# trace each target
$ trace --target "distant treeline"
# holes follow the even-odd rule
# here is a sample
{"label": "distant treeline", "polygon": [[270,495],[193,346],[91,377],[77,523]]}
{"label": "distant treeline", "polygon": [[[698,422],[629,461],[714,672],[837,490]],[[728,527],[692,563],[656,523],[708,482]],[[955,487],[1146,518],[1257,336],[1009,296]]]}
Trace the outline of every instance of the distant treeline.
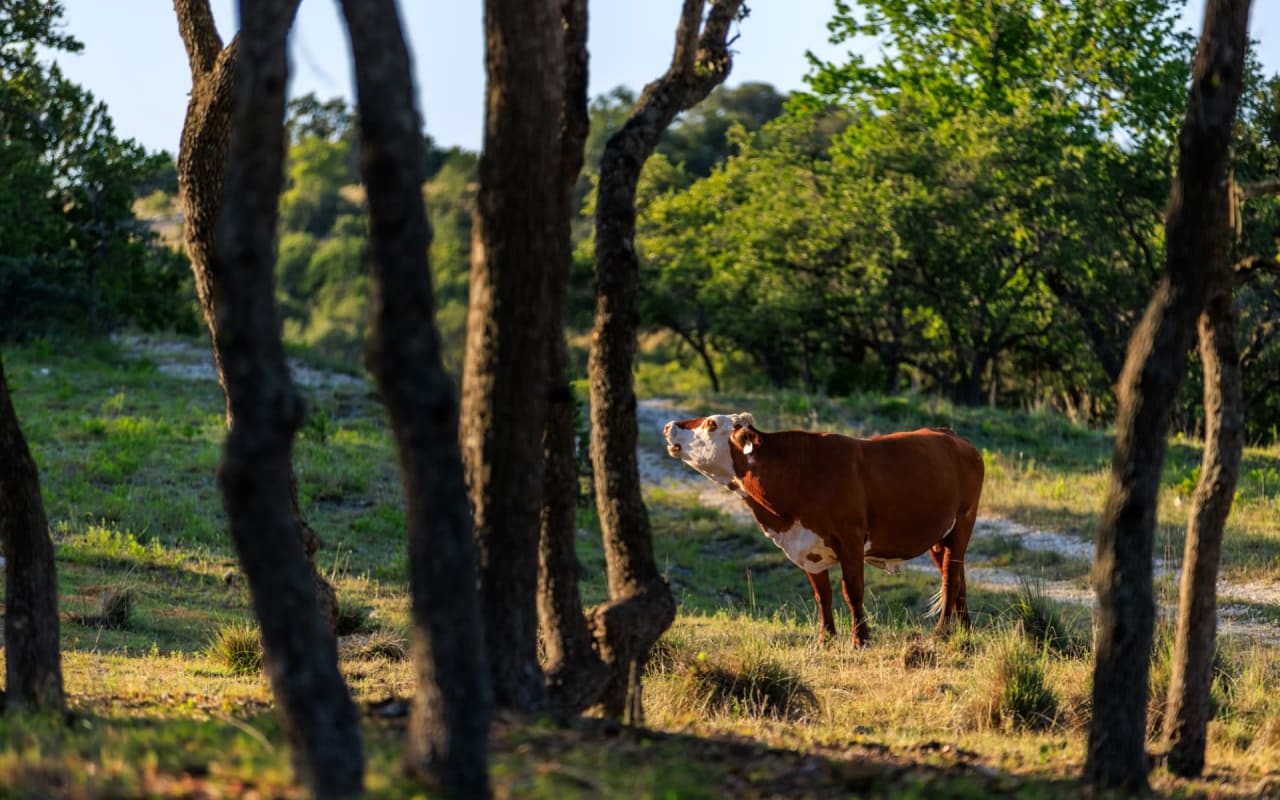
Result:
{"label": "distant treeline", "polygon": [[[1163,2],[1115,0],[1098,16],[1096,3],[993,4],[924,20],[889,2],[864,2],[832,20],[836,38],[871,37],[896,57],[879,62],[812,63],[808,91],[787,96],[760,82],[720,89],[674,124],[641,178],[637,246],[642,262],[641,321],[652,358],[676,361],[708,389],[782,387],[833,394],[862,390],[939,392],[961,403],[1054,408],[1091,423],[1109,420],[1130,331],[1146,306],[1163,265],[1163,224],[1194,43]],[[0,153],[0,338],[48,334],[62,326],[135,324],[194,327],[188,278],[173,252],[158,245],[132,215],[134,196],[174,192],[171,160],[115,140],[105,110],[33,58],[23,68],[45,77],[43,91],[0,94],[5,135]],[[277,283],[286,339],[356,365],[361,364],[366,327],[365,227],[352,111],[344,102],[307,95],[290,102],[287,188],[282,198]],[[1238,290],[1250,438],[1272,442],[1280,431],[1280,282],[1275,271],[1280,202],[1265,192],[1239,203],[1237,257],[1244,266]],[[478,155],[424,138],[430,171],[424,190],[434,233],[431,257],[447,366],[460,374],[465,338],[471,219]],[[627,116],[635,95],[621,87],[596,99],[580,187],[569,335],[589,330],[592,312],[591,231],[594,183],[605,140]],[[1280,174],[1280,77],[1264,77],[1252,64],[1235,143],[1235,178],[1243,187]],[[20,129],[15,102],[66,122],[67,131],[52,143]],[[1194,432],[1199,416],[1199,364],[1194,363],[1175,424]]]}

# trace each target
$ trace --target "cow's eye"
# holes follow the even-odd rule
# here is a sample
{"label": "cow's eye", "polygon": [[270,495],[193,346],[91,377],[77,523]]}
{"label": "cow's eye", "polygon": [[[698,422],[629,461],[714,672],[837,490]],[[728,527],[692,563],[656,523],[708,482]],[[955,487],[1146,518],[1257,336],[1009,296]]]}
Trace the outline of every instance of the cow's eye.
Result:
{"label": "cow's eye", "polygon": [[708,432],[714,432],[717,428],[717,424],[714,419],[709,419],[706,425]]}

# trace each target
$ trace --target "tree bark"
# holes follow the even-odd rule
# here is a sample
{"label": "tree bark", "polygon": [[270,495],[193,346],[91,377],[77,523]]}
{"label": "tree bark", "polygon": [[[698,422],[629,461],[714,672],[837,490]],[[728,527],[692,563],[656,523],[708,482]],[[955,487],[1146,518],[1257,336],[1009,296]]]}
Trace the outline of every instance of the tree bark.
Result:
{"label": "tree bark", "polygon": [[642,716],[639,678],[653,645],[675,618],[675,602],[654,561],[650,525],[641,495],[636,452],[637,406],[632,373],[637,343],[637,302],[639,267],[634,247],[636,187],[643,165],[676,115],[700,101],[727,77],[732,61],[727,47],[728,27],[736,16],[742,0],[719,0],[703,23],[704,0],[684,0],[673,59],[665,75],[646,86],[626,124],[608,140],[602,159],[596,217],[596,311],[589,358],[591,401],[591,453],[598,508],[606,554],[610,601],[595,612],[592,623],[598,649],[613,674],[601,700],[605,713],[639,722]]}
{"label": "tree bark", "polygon": [[479,185],[474,219],[467,343],[463,380],[461,438],[479,553],[482,619],[495,702],[498,707],[531,713],[546,706],[546,686],[537,653],[537,604],[538,556],[544,472],[542,443],[547,416],[548,345],[546,331],[549,271],[560,269],[557,214],[561,208],[559,123],[563,91],[563,51],[558,0],[487,0],[485,18],[488,85],[484,146],[479,165]]}
{"label": "tree bark", "polygon": [[1092,576],[1098,599],[1092,714],[1084,779],[1095,788],[1145,791],[1150,765],[1145,748],[1146,709],[1154,611],[1151,564],[1156,502],[1172,402],[1183,377],[1195,322],[1204,308],[1210,271],[1227,217],[1229,142],[1242,82],[1249,0],[1210,0],[1195,62],[1187,112],[1179,139],[1179,162],[1166,219],[1166,269],[1155,294],[1132,339],[1120,384],[1115,452]]}
{"label": "tree bark", "polygon": [[235,84],[232,134],[212,261],[216,346],[221,350],[232,421],[218,475],[232,532],[261,626],[265,659],[298,776],[315,796],[349,797],[361,793],[364,765],[358,716],[338,668],[335,641],[322,620],[315,587],[290,504],[291,444],[302,415],[302,401],[290,379],[281,342],[272,266],[284,147],[283,123],[287,75],[286,38],[299,0],[242,1],[240,45]]}
{"label": "tree bark", "polygon": [[[191,266],[202,311],[211,336],[213,357],[220,385],[226,394],[227,385],[223,354],[218,346],[217,322],[212,299],[219,279],[214,260],[215,231],[230,142],[233,98],[239,42],[235,37],[224,49],[207,0],[173,0],[180,33],[188,53],[192,77],[192,89],[186,113],[177,160],[179,191],[184,217],[184,242]],[[301,512],[295,476],[290,481],[290,500],[294,512],[296,532],[307,554],[323,615],[331,631],[337,628],[338,606],[335,589],[314,567],[314,555],[322,543]],[[228,429],[232,423],[232,410],[228,394],[225,415]]]}
{"label": "tree bark", "polygon": [[487,742],[491,700],[484,664],[471,522],[458,439],[458,408],[453,384],[443,365],[428,258],[431,235],[421,190],[426,170],[408,51],[394,0],[342,0],[354,60],[361,140],[361,168],[369,202],[372,291],[369,367],[378,380],[394,429],[407,501],[414,640],[417,689],[404,765],[407,771],[459,798],[488,797]]}
{"label": "tree bark", "polygon": [[0,358],[0,454],[0,529],[6,572],[4,631],[6,685],[4,698],[6,711],[31,710],[63,711],[65,699],[61,664],[56,569],[39,483],[38,470],[17,420]]}
{"label": "tree bark", "polygon": [[1223,532],[1237,483],[1244,442],[1241,369],[1236,337],[1238,313],[1235,305],[1231,265],[1227,259],[1231,227],[1207,232],[1217,240],[1211,268],[1210,299],[1199,321],[1200,352],[1204,373],[1205,442],[1200,476],[1193,499],[1186,536],[1172,672],[1163,730],[1168,770],[1184,777],[1198,776],[1204,768],[1216,632],[1216,585]]}
{"label": "tree bark", "polygon": [[561,0],[560,13],[564,39],[565,76],[560,123],[560,206],[555,218],[556,261],[548,273],[546,341],[549,350],[548,407],[543,437],[544,480],[540,528],[537,609],[544,650],[543,663],[551,705],[562,714],[578,713],[596,701],[608,678],[608,669],[595,651],[579,592],[579,564],[576,553],[577,505],[579,490],[575,453],[575,399],[568,377],[568,356],[564,333],[564,320],[572,258],[572,231],[573,197],[584,158],[584,145],[589,132],[588,91],[587,0]]}

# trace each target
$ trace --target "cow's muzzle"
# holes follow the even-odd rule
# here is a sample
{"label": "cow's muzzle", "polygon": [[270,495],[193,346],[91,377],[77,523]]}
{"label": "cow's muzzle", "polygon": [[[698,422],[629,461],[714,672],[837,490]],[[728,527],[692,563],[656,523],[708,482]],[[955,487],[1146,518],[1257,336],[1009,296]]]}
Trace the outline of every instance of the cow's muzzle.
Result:
{"label": "cow's muzzle", "polygon": [[678,457],[682,450],[681,446],[678,444],[669,444],[667,448],[667,454],[673,457]]}

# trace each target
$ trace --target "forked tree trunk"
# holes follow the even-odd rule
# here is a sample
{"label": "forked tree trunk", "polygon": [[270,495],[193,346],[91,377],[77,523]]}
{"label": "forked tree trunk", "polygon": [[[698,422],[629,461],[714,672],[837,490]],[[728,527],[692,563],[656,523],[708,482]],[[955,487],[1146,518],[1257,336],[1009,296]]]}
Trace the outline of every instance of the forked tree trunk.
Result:
{"label": "forked tree trunk", "polygon": [[1228,148],[1242,81],[1249,0],[1210,0],[1195,62],[1187,112],[1179,139],[1179,162],[1166,219],[1166,269],[1151,304],[1133,336],[1118,389],[1119,399],[1115,449],[1106,503],[1099,531],[1093,581],[1098,596],[1093,699],[1084,780],[1095,788],[1145,791],[1150,767],[1145,747],[1146,712],[1154,614],[1152,590],[1152,545],[1156,503],[1172,402],[1184,374],[1195,324],[1205,305],[1211,265],[1219,255],[1221,232],[1228,222]]}
{"label": "forked tree trunk", "polygon": [[[215,231],[231,133],[232,105],[239,39],[223,48],[207,0],[173,0],[180,32],[189,57],[192,85],[177,160],[179,191],[184,217],[184,242],[194,277],[198,297],[213,345],[212,349],[219,382],[225,393],[227,385],[222,353],[217,343],[217,323],[212,297],[219,279],[213,258]],[[338,610],[336,591],[314,566],[314,555],[322,543],[301,512],[295,475],[290,481],[290,498],[298,537],[306,550],[322,611],[330,630],[336,629]],[[232,411],[228,395],[225,415],[228,429],[232,422]]]}
{"label": "forked tree trunk", "polygon": [[5,661],[5,710],[62,711],[66,705],[61,668],[56,569],[39,483],[37,467],[23,435],[10,396],[2,363],[0,358],[0,535],[6,570],[4,629]]}
{"label": "forked tree trunk", "polygon": [[485,133],[474,219],[466,354],[463,379],[461,436],[479,555],[482,615],[487,655],[496,706],[521,711],[539,711],[546,703],[545,679],[538,660],[536,596],[543,483],[543,437],[547,414],[548,343],[546,334],[548,273],[558,269],[557,216],[561,208],[559,122],[563,90],[563,51],[558,0],[487,0],[485,18],[488,86]]}
{"label": "forked tree trunk", "polygon": [[640,491],[641,484],[636,457],[637,405],[632,374],[637,344],[637,301],[639,267],[634,247],[636,187],[643,165],[676,115],[697,103],[728,76],[732,61],[727,46],[728,29],[736,16],[742,0],[721,0],[713,5],[704,26],[704,0],[685,0],[676,35],[675,51],[668,71],[644,90],[626,124],[607,141],[602,160],[596,212],[596,308],[589,360],[591,399],[591,452],[598,508],[606,554],[610,601],[596,610],[592,623],[598,649],[613,673],[601,701],[606,713],[639,722],[642,716],[639,679],[652,647],[675,618],[675,602],[655,563],[649,521]]}
{"label": "forked tree trunk", "polygon": [[267,668],[298,776],[316,797],[346,797],[361,793],[364,767],[358,716],[338,668],[335,641],[323,622],[306,553],[298,537],[290,502],[291,446],[302,415],[302,401],[290,379],[285,360],[273,282],[274,243],[284,147],[283,123],[287,77],[286,38],[299,0],[241,0],[241,29],[230,149],[212,263],[217,345],[222,354],[232,422],[218,474],[232,533],[260,624]]}
{"label": "forked tree trunk", "polygon": [[539,557],[537,609],[545,654],[543,662],[551,704],[560,713],[577,713],[595,702],[608,677],[608,670],[595,651],[584,613],[579,588],[579,564],[576,554],[576,522],[578,491],[574,423],[576,402],[568,377],[568,356],[564,333],[564,319],[572,257],[571,229],[573,192],[582,166],[585,141],[589,132],[588,95],[587,0],[560,0],[565,58],[565,76],[560,125],[560,205],[555,222],[557,259],[548,273],[547,311],[548,381],[548,411],[543,437],[544,476]]}
{"label": "forked tree trunk", "polygon": [[482,646],[472,528],[458,440],[458,409],[453,385],[443,366],[428,259],[430,235],[421,189],[426,175],[409,57],[394,0],[342,0],[355,64],[361,139],[361,167],[369,202],[372,290],[369,367],[379,382],[394,428],[408,510],[411,604],[417,686],[404,762],[405,770],[459,798],[481,798],[489,795],[486,767],[490,698]]}
{"label": "forked tree trunk", "polygon": [[1209,264],[1212,271],[1209,301],[1199,321],[1200,352],[1204,375],[1205,442],[1200,476],[1193,499],[1186,536],[1174,654],[1163,732],[1168,770],[1185,777],[1199,776],[1204,767],[1216,631],[1216,587],[1223,531],[1231,506],[1237,482],[1244,441],[1241,370],[1236,338],[1237,316],[1228,250],[1231,227],[1209,233],[1220,239],[1214,261]]}

